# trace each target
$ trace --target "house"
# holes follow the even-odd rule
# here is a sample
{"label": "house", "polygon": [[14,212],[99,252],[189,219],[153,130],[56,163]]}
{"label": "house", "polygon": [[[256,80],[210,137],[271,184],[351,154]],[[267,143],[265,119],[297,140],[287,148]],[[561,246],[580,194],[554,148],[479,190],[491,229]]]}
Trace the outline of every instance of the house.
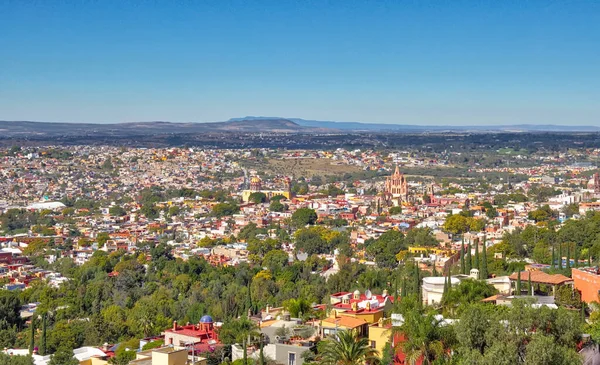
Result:
{"label": "house", "polygon": [[220,346],[220,341],[212,317],[205,315],[200,320],[199,324],[188,324],[180,327],[175,320],[173,323],[173,327],[164,331],[164,341],[165,345],[172,345],[178,347],[192,345],[194,346],[194,351],[201,353],[212,351],[217,347]]}
{"label": "house", "polygon": [[394,298],[388,295],[387,289],[380,295],[372,294],[368,289],[365,293],[361,293],[358,289],[352,293],[348,292],[341,292],[335,293],[330,296],[330,302],[339,317],[349,317],[361,319],[370,324],[378,322],[384,315],[385,310],[391,309]]}

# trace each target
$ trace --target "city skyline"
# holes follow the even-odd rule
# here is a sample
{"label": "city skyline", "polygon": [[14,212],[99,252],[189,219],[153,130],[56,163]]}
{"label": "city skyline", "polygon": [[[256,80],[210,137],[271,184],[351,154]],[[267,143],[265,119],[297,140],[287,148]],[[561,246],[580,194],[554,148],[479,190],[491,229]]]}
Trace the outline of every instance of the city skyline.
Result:
{"label": "city skyline", "polygon": [[25,120],[55,122],[110,123],[162,120],[176,122],[209,122],[250,115],[281,116],[327,121],[435,125],[500,125],[521,124],[598,125],[600,92],[598,88],[600,51],[596,46],[600,40],[600,4],[589,1],[577,1],[566,3],[524,2],[404,2],[381,2],[375,5],[356,1],[339,4],[313,1],[243,2],[234,1],[197,4],[174,4],[163,2],[142,5],[127,3],[30,3],[9,1],[0,5],[0,48],[10,51],[0,59],[0,120]]}

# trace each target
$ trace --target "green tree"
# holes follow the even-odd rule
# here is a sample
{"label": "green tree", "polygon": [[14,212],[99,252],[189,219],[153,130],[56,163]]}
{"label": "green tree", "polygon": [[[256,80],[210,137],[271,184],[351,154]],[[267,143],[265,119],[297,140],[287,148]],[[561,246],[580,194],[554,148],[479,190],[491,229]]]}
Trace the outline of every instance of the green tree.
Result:
{"label": "green tree", "polygon": [[248,365],[247,352],[247,346],[253,338],[259,335],[256,324],[251,320],[246,317],[241,317],[241,318],[228,321],[222,327],[220,331],[220,338],[223,343],[230,344],[242,343],[243,355],[243,364]]}
{"label": "green tree", "polygon": [[42,332],[40,340],[39,353],[41,355],[46,355],[47,349],[47,313],[42,314]]}
{"label": "green tree", "polygon": [[317,220],[317,215],[314,209],[307,208],[299,208],[293,213],[291,218],[292,220],[292,224],[297,227],[302,227],[308,225],[314,225]]}
{"label": "green tree", "polygon": [[482,262],[480,272],[480,279],[485,280],[488,278],[488,268],[487,249],[487,245],[485,239],[484,240],[482,247]]}
{"label": "green tree", "polygon": [[34,363],[33,359],[30,355],[28,356],[9,355],[4,353],[0,351],[0,365],[34,365]]}
{"label": "green tree", "polygon": [[109,233],[105,232],[100,232],[97,236],[96,241],[97,241],[99,246],[103,246],[110,238],[110,237]]}
{"label": "green tree", "polygon": [[393,332],[403,334],[406,340],[397,344],[405,354],[407,363],[414,364],[420,359],[422,359],[422,364],[429,365],[442,361],[448,356],[448,350],[453,341],[450,337],[451,333],[444,329],[442,324],[442,320],[438,318],[432,313],[422,314],[417,311],[404,314],[404,322],[400,327],[393,329]]}
{"label": "green tree", "polygon": [[125,209],[119,205],[113,205],[113,206],[109,208],[109,213],[111,216],[115,216],[120,217],[126,215],[127,213]]}
{"label": "green tree", "polygon": [[313,309],[311,304],[307,300],[300,298],[292,298],[283,302],[283,306],[290,314],[294,318],[299,318],[301,313],[303,315],[308,315],[312,313]]}
{"label": "green tree", "polygon": [[66,347],[62,346],[57,349],[57,350],[51,357],[50,362],[49,360],[49,365],[78,365],[79,361],[75,358],[74,358],[72,350]]}
{"label": "green tree", "polygon": [[456,214],[448,217],[446,219],[443,226],[444,230],[453,234],[461,234],[467,232],[469,229],[469,222],[467,218],[460,214]]}
{"label": "green tree", "polygon": [[239,212],[239,208],[240,207],[235,204],[231,203],[219,203],[215,205],[214,205],[212,209],[212,215],[218,218],[221,218],[226,216],[230,216]]}
{"label": "green tree", "polygon": [[371,364],[379,364],[379,360],[377,351],[370,347],[368,339],[364,337],[360,337],[356,331],[340,331],[336,336],[327,338],[323,343],[319,345],[319,352],[321,356],[319,363],[326,365],[361,365],[366,363]]}
{"label": "green tree", "polygon": [[267,198],[266,194],[261,192],[254,192],[250,194],[248,198],[248,201],[253,203],[258,204],[266,202]]}
{"label": "green tree", "polygon": [[270,203],[269,210],[272,212],[282,212],[286,210],[286,206],[278,200],[274,200]]}
{"label": "green tree", "polygon": [[390,207],[388,211],[389,215],[397,215],[402,213],[402,208],[399,204],[399,206]]}

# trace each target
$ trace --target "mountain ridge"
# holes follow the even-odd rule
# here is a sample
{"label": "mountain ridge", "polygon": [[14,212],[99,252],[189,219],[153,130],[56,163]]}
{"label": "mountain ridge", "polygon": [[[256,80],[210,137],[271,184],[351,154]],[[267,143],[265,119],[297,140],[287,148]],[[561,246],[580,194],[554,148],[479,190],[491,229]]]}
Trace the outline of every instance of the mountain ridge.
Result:
{"label": "mountain ridge", "polygon": [[247,116],[220,122],[182,122],[160,121],[113,123],[77,123],[22,121],[0,121],[0,136],[5,137],[52,136],[67,135],[71,136],[88,135],[111,136],[125,136],[163,134],[198,133],[293,133],[311,134],[324,133],[491,133],[550,132],[580,132],[587,133],[600,132],[600,127],[590,126],[541,125],[527,124],[476,126],[447,126],[345,122],[309,120],[299,118],[263,117]]}

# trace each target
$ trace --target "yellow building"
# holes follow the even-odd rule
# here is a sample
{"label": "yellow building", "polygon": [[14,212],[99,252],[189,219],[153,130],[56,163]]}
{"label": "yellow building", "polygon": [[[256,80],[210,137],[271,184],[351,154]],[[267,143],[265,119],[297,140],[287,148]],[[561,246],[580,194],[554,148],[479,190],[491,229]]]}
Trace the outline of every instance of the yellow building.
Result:
{"label": "yellow building", "polygon": [[339,331],[343,331],[354,330],[358,332],[359,336],[366,336],[368,331],[368,324],[365,320],[346,316],[339,316],[336,310],[332,310],[330,317],[324,319],[320,321],[321,331],[321,336],[324,337],[335,334]]}
{"label": "yellow building", "polygon": [[281,195],[287,199],[291,199],[292,196],[291,191],[291,179],[285,177],[283,180],[285,187],[283,190],[262,190],[262,183],[261,179],[257,176],[253,176],[250,180],[250,189],[242,191],[242,200],[247,203],[251,194],[256,193],[264,193],[269,201],[273,196]]}
{"label": "yellow building", "polygon": [[375,323],[369,326],[368,331],[369,335],[368,336],[369,342],[371,347],[374,348],[381,354],[386,344],[390,342],[392,334],[391,327],[391,323],[382,320],[377,323]]}

